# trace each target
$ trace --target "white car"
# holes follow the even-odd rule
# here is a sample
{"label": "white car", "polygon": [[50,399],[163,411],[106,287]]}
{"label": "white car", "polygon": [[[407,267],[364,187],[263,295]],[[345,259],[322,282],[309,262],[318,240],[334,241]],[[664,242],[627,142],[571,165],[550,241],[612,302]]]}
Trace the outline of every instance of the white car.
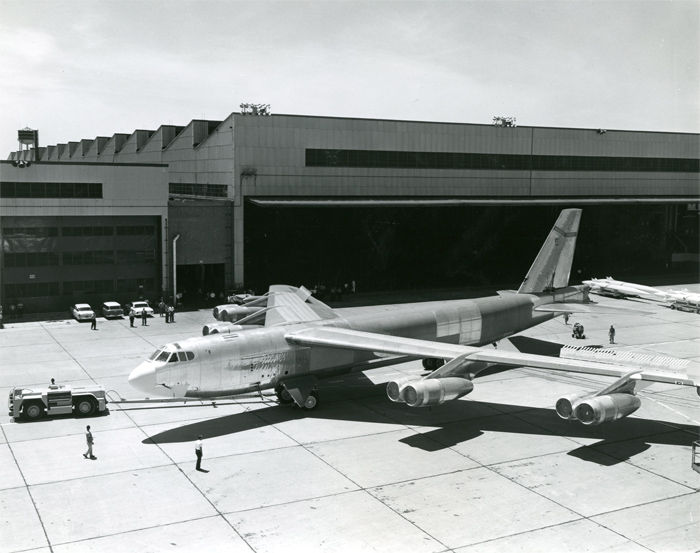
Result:
{"label": "white car", "polygon": [[127,315],[131,313],[129,312],[133,309],[135,316],[142,316],[142,313],[145,309],[147,316],[152,316],[154,312],[152,308],[149,305],[147,301],[135,301],[130,303],[125,304],[125,311]]}
{"label": "white car", "polygon": [[123,316],[123,310],[120,304],[116,302],[111,301],[107,301],[102,304],[102,313],[103,317],[107,318],[112,317],[119,317]]}
{"label": "white car", "polygon": [[83,320],[89,320],[93,318],[94,312],[89,304],[79,303],[71,306],[70,311],[73,317],[78,321]]}

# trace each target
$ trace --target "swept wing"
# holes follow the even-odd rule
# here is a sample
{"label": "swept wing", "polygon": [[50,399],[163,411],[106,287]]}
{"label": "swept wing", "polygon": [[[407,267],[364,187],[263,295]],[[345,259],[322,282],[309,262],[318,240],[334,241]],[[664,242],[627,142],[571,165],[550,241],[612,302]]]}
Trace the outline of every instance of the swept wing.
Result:
{"label": "swept wing", "polygon": [[474,374],[474,369],[484,368],[488,365],[496,364],[517,367],[524,366],[543,369],[598,375],[620,378],[631,374],[634,381],[658,382],[690,386],[700,386],[700,377],[695,370],[689,375],[691,369],[661,370],[652,370],[630,357],[622,364],[576,359],[559,358],[516,352],[508,352],[461,345],[414,339],[337,328],[319,327],[291,331],[284,336],[287,340],[296,344],[310,347],[319,346],[425,358],[439,358],[449,360],[446,364],[426,377],[426,379],[435,379]]}

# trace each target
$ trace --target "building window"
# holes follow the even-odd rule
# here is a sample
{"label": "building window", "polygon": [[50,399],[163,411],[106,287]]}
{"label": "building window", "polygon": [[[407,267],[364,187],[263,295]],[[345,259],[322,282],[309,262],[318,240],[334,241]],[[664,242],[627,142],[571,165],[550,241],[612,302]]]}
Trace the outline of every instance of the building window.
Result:
{"label": "building window", "polygon": [[62,236],[67,237],[81,237],[104,236],[112,236],[114,233],[113,227],[109,226],[100,227],[96,226],[91,226],[87,227],[62,227]]}
{"label": "building window", "polygon": [[434,169],[501,170],[572,171],[649,172],[675,172],[696,173],[700,172],[700,159],[649,158],[577,156],[534,155],[482,153],[436,152],[413,152],[370,150],[340,150],[306,149],[306,167],[344,167]]}
{"label": "building window", "polygon": [[59,257],[57,253],[53,252],[37,252],[33,253],[6,253],[4,256],[4,267],[30,267],[53,266],[59,266]]}
{"label": "building window", "polygon": [[155,260],[155,250],[117,250],[117,264],[121,265],[124,264],[134,264],[153,263]]}
{"label": "building window", "polygon": [[227,198],[228,194],[228,185],[185,183],[169,183],[169,193],[175,195],[199,196],[221,198]]}
{"label": "building window", "polygon": [[114,252],[111,250],[102,250],[100,251],[70,251],[62,253],[62,263],[64,266],[71,265],[114,265]]}
{"label": "building window", "polygon": [[78,199],[91,198],[100,199],[103,197],[102,190],[102,183],[68,183],[24,182],[4,181],[0,183],[0,198],[31,198],[35,199],[48,198],[80,198]]}
{"label": "building window", "polygon": [[151,226],[136,226],[132,225],[130,226],[120,226],[116,227],[118,237],[119,236],[155,236],[155,227]]}
{"label": "building window", "polygon": [[148,292],[155,292],[155,279],[151,278],[137,278],[135,279],[121,279],[117,280],[117,292],[122,293],[137,293],[142,290]]}
{"label": "building window", "polygon": [[34,298],[56,296],[59,294],[59,282],[49,282],[47,283],[10,284],[5,284],[5,297],[11,300],[17,300],[25,298]]}
{"label": "building window", "polygon": [[54,237],[58,237],[58,227],[6,227],[2,230],[4,238],[15,238],[38,237],[36,238]]}
{"label": "building window", "polygon": [[[63,282],[63,296],[90,294],[100,294],[113,293],[115,288],[113,280],[87,280],[83,281],[67,281]],[[59,293],[56,290],[56,295]]]}

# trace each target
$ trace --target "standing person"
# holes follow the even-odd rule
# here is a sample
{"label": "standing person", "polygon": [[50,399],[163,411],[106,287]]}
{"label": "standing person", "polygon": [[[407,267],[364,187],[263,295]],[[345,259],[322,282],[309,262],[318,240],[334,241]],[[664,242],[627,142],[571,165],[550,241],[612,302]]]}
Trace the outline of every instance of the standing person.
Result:
{"label": "standing person", "polygon": [[162,297],[161,299],[158,306],[159,308],[159,312],[161,319],[164,315],[165,304]]}
{"label": "standing person", "polygon": [[203,453],[203,446],[202,439],[203,439],[202,435],[199,435],[195,445],[195,453],[197,458],[196,467],[196,471],[201,471],[201,464]]}
{"label": "standing person", "polygon": [[145,307],[144,309],[143,307],[141,316],[142,320],[142,326],[148,326],[147,323],[147,315],[148,317]]}
{"label": "standing person", "polygon": [[24,306],[22,302],[19,302],[17,306],[17,308],[18,318],[22,319],[23,317],[23,312]]}
{"label": "standing person", "polygon": [[10,306],[10,319],[14,319],[16,314],[16,307],[13,300]]}
{"label": "standing person", "polygon": [[130,327],[134,327],[135,313],[133,309],[134,308],[132,308],[129,313]]}
{"label": "standing person", "polygon": [[175,322],[174,319],[175,306],[173,304],[169,309],[170,322],[173,323]]}
{"label": "standing person", "polygon": [[97,330],[96,325],[96,316],[94,312],[91,318],[91,330]]}
{"label": "standing person", "polygon": [[564,313],[564,316],[565,324],[568,325],[570,314],[568,313]]}
{"label": "standing person", "polygon": [[87,425],[86,430],[87,428],[86,437],[86,442],[88,447],[87,451],[83,455],[85,459],[89,458],[95,461],[96,457],[93,454],[93,449],[92,451],[94,440],[92,434],[90,430],[90,425]]}
{"label": "standing person", "polygon": [[609,338],[610,344],[615,344],[615,336],[616,332],[614,327],[615,326],[611,325],[609,331]]}

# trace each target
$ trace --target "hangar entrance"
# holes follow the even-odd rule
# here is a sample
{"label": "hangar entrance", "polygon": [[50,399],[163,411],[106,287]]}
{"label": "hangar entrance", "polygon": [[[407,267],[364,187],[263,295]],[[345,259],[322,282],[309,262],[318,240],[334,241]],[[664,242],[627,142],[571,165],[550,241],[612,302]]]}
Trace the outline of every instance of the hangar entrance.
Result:
{"label": "hangar entrance", "polygon": [[220,293],[226,293],[225,282],[225,266],[222,262],[221,264],[203,264],[177,265],[177,293],[183,293],[182,302],[186,307],[200,307],[209,306],[211,302],[206,295],[215,292],[217,302],[219,301]]}
{"label": "hangar entrance", "polygon": [[[375,206],[319,205],[267,202],[261,200],[245,202],[245,285],[258,291],[267,289],[270,284],[304,285],[309,288],[321,283],[328,289],[356,281],[357,292],[472,287],[479,286],[513,288],[521,283],[561,209],[578,206],[544,205]],[[675,235],[684,231],[671,225],[675,211],[686,207],[666,204],[585,204],[570,281],[574,285],[587,278],[608,276],[638,282],[640,277],[666,277],[685,269],[675,267],[672,261],[679,242]],[[683,234],[684,241],[697,256],[698,233]]]}

